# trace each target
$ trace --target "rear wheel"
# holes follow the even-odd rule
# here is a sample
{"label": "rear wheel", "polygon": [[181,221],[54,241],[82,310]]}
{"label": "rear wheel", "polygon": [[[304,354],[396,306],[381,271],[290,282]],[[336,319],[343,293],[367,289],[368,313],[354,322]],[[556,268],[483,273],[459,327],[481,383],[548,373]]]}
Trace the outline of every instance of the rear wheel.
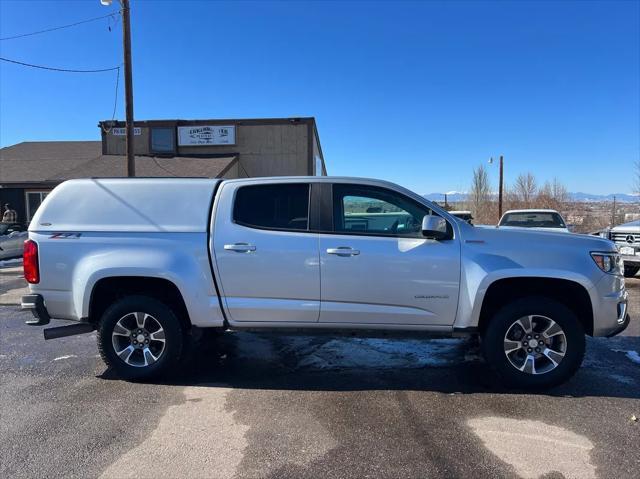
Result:
{"label": "rear wheel", "polygon": [[146,379],[156,377],[166,373],[179,362],[183,346],[183,336],[179,320],[170,308],[156,299],[144,296],[130,296],[117,301],[107,309],[100,320],[97,337],[99,351],[103,361],[121,377],[127,379]]}
{"label": "rear wheel", "polygon": [[569,379],[579,368],[584,356],[585,344],[585,334],[582,326],[575,314],[563,304],[549,298],[541,297],[530,297],[517,300],[501,309],[490,321],[484,333],[482,345],[483,353],[487,361],[508,385],[520,388],[548,388],[559,384]]}
{"label": "rear wheel", "polygon": [[624,268],[624,276],[627,277],[635,277],[638,272],[639,270],[640,272],[640,266],[630,265],[625,265]]}

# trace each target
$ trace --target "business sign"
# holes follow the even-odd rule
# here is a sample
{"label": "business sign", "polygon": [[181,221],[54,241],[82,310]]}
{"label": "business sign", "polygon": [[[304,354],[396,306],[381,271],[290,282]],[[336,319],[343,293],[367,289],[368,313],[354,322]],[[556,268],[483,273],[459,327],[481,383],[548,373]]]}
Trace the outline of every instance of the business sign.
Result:
{"label": "business sign", "polygon": [[235,145],[235,126],[217,126],[200,125],[196,126],[192,126],[178,127],[178,146],[195,146],[218,145]]}
{"label": "business sign", "polygon": [[[126,136],[126,128],[112,128],[112,134],[115,136]],[[134,127],[134,135],[137,136],[141,135],[141,128],[139,127]]]}

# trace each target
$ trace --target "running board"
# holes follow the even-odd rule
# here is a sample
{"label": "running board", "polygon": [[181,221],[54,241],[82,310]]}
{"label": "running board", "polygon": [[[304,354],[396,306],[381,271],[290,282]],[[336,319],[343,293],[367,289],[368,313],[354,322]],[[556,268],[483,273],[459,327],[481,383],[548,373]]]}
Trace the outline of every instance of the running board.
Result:
{"label": "running board", "polygon": [[85,323],[78,323],[80,324],[75,324],[64,326],[43,329],[44,339],[46,340],[55,339],[75,335],[89,333],[96,329],[93,324]]}

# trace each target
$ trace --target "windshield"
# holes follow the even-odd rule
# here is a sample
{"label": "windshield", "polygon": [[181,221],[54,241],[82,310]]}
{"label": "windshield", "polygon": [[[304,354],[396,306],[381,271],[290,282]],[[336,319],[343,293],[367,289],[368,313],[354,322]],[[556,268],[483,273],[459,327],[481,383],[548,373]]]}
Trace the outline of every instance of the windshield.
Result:
{"label": "windshield", "polygon": [[507,213],[500,222],[500,226],[522,227],[529,228],[566,228],[566,226],[560,215],[554,212],[519,212],[515,213]]}

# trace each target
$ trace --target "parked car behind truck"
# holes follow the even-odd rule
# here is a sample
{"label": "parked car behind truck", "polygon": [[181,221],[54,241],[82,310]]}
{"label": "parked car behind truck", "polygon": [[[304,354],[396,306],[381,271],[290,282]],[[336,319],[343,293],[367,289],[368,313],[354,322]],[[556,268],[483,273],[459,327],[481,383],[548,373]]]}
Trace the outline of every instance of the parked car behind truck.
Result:
{"label": "parked car behind truck", "polygon": [[497,227],[504,228],[523,228],[564,233],[571,233],[560,213],[555,210],[549,209],[521,209],[519,210],[510,210],[504,213],[499,222]]}
{"label": "parked car behind truck", "polygon": [[567,380],[582,363],[586,335],[607,336],[617,334],[628,325],[627,299],[619,254],[612,242],[602,238],[513,230],[474,228],[416,194],[389,182],[354,178],[296,177],[233,180],[197,179],[100,179],[66,181],[48,196],[31,221],[23,264],[31,293],[23,298],[23,308],[34,311],[33,325],[46,325],[51,317],[76,321],[76,325],[45,329],[45,337],[58,337],[97,329],[98,348],[104,361],[122,377],[136,379],[161,375],[179,363],[188,331],[194,328],[286,330],[389,330],[415,337],[421,335],[481,335],[484,357],[507,383],[521,387],[548,387]]}
{"label": "parked car behind truck", "polygon": [[640,270],[640,220],[630,222],[612,228],[608,233],[609,237],[617,246],[624,262],[624,275],[628,277],[634,277]]}

